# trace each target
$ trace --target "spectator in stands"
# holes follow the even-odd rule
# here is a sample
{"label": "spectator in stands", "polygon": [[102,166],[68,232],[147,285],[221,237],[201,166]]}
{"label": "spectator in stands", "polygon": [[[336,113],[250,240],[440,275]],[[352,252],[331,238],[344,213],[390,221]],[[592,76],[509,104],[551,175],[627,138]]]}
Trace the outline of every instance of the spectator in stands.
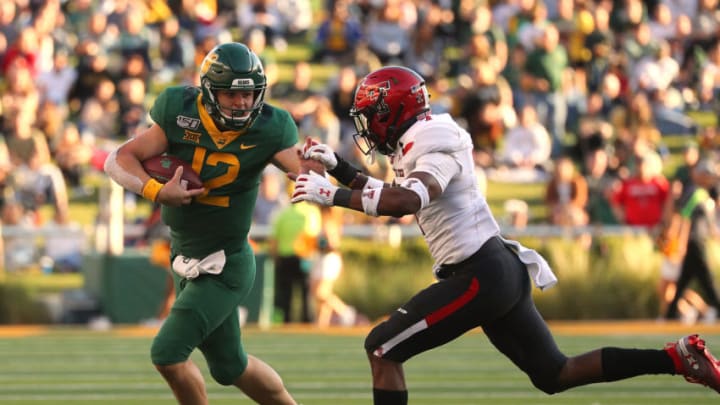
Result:
{"label": "spectator in stands", "polygon": [[146,85],[144,81],[139,78],[130,77],[121,80],[118,85],[119,121],[119,125],[120,137],[131,137],[135,135],[138,129],[142,129],[148,125],[146,102]]}
{"label": "spectator in stands", "polygon": [[470,134],[474,147],[485,167],[492,165],[496,151],[505,131],[501,107],[502,98],[497,74],[488,62],[477,62],[473,67],[473,75],[468,79],[463,80],[464,84],[456,92],[457,103],[460,107],[460,116],[464,121],[464,127]]}
{"label": "spectator in stands", "polygon": [[0,64],[0,73],[7,74],[9,67],[18,59],[23,60],[30,71],[32,78],[36,77],[38,70],[37,61],[39,57],[39,48],[38,37],[34,27],[30,26],[23,27],[14,43],[10,43]]}
{"label": "spectator in stands", "polygon": [[538,0],[521,0],[516,2],[508,2],[505,7],[500,6],[496,6],[493,10],[494,15],[496,16],[499,23],[507,32],[508,43],[511,48],[520,43],[518,34],[524,25],[530,24],[533,19],[533,14]]}
{"label": "spectator in stands", "polygon": [[323,95],[313,96],[315,108],[313,112],[305,117],[299,126],[299,132],[301,136],[310,137],[321,143],[327,144],[336,149],[340,146],[340,120],[335,114],[329,99]]}
{"label": "spectator in stands", "polygon": [[530,19],[525,23],[518,27],[517,35],[518,43],[525,49],[531,52],[540,45],[541,38],[544,34],[546,27],[553,23],[548,20],[548,12],[546,4],[542,1],[535,1],[529,15]]}
{"label": "spectator in stands", "polygon": [[55,50],[55,54],[53,58],[53,68],[48,71],[40,73],[36,81],[38,88],[41,93],[41,100],[49,102],[58,107],[58,111],[62,116],[62,118],[66,118],[69,114],[68,103],[70,92],[78,76],[77,68],[69,63],[69,53],[67,49],[60,47]]}
{"label": "spectator in stands", "polygon": [[506,164],[511,167],[537,169],[544,171],[546,166],[549,162],[550,158],[551,138],[547,131],[537,119],[537,113],[534,106],[528,104],[521,108],[518,125],[508,130],[505,137],[498,161],[501,164]]}
{"label": "spectator in stands", "polygon": [[650,31],[652,37],[668,41],[674,39],[677,34],[677,29],[671,9],[669,5],[660,1],[654,8],[649,22],[648,23]]}
{"label": "spectator in stands", "polygon": [[5,78],[7,85],[4,91],[0,95],[0,110],[5,119],[9,119],[21,109],[25,109],[30,110],[32,115],[37,114],[40,101],[40,94],[32,76],[31,71],[25,60],[21,59],[15,59],[9,66]]}
{"label": "spectator in stands", "polygon": [[306,42],[308,33],[313,27],[314,20],[313,11],[313,6],[311,0],[276,0],[277,6],[281,14],[281,24],[284,28],[284,35],[288,41],[297,41]]}
{"label": "spectator in stands", "polygon": [[116,96],[116,86],[112,80],[106,78],[101,80],[98,84],[93,97],[89,98],[82,106],[79,118],[78,125],[82,133],[87,133],[91,136],[97,138],[104,138],[113,137],[121,139],[125,139],[125,134],[119,133],[120,113],[120,106]]}
{"label": "spectator in stands", "polygon": [[563,0],[557,0],[557,15],[551,19],[558,28],[561,43],[568,48],[568,57],[571,65],[575,68],[584,68],[584,64],[589,60],[589,55],[585,46],[586,37],[595,29],[594,18],[592,12],[592,7],[585,1]]}
{"label": "spectator in stands", "polygon": [[365,27],[365,35],[369,48],[380,60],[384,64],[401,64],[405,54],[410,46],[410,33],[417,21],[417,16],[414,7],[405,0],[386,0],[383,4],[372,12]]}
{"label": "spectator in stands", "polygon": [[16,2],[12,1],[4,1],[0,3],[0,38],[2,38],[5,46],[0,48],[0,60],[9,45],[14,43],[20,31],[20,18],[18,18],[18,7]]}
{"label": "spectator in stands", "polygon": [[244,35],[254,30],[259,30],[263,32],[268,42],[275,48],[280,51],[284,51],[287,46],[287,42],[285,38],[285,24],[284,15],[275,0],[251,0],[238,3],[236,11],[238,24]]}
{"label": "spectator in stands", "polygon": [[609,23],[609,10],[605,7],[599,5],[594,8],[593,16],[594,26],[593,31],[585,37],[584,47],[589,53],[589,59],[585,63],[587,86],[589,92],[598,92],[602,85],[603,79],[609,71],[611,58],[615,57],[614,49],[615,39],[615,34],[611,29]]}
{"label": "spectator in stands", "polygon": [[246,45],[257,55],[261,62],[267,79],[268,91],[270,95],[274,87],[278,82],[278,78],[279,72],[276,58],[268,50],[268,38],[263,30],[257,29],[252,29],[247,35]]}
{"label": "spectator in stands", "polygon": [[521,45],[517,45],[509,50],[508,62],[505,67],[501,72],[501,76],[507,81],[512,92],[513,108],[519,107],[525,104],[525,90],[522,85],[522,75],[527,58],[527,52]]}
{"label": "spectator in stands", "polygon": [[48,203],[53,205],[55,209],[55,215],[66,215],[69,205],[66,184],[60,170],[51,160],[50,149],[44,134],[32,125],[35,119],[34,112],[29,108],[22,108],[9,118],[8,124],[4,130],[4,134],[13,168],[10,182],[17,197],[17,201],[29,212],[33,214],[38,224],[43,220],[39,215],[39,207]]}
{"label": "spectator in stands", "polygon": [[707,59],[699,68],[697,90],[698,104],[698,108],[704,111],[720,112],[720,105],[718,100],[720,93],[720,40],[716,40],[709,48],[707,52]]}
{"label": "spectator in stands", "polygon": [[404,55],[404,64],[409,67],[420,73],[427,78],[433,77],[441,74],[442,66],[446,58],[444,52],[445,48],[443,42],[436,34],[437,24],[440,22],[432,20],[433,13],[419,19],[415,28],[410,34],[410,42]]}
{"label": "spectator in stands", "polygon": [[642,158],[635,174],[624,180],[613,194],[611,200],[614,214],[622,224],[645,227],[649,230],[653,230],[661,222],[667,200],[670,196],[669,182],[662,174],[662,162],[660,156],[649,150]]}
{"label": "spectator in stands", "polygon": [[617,219],[614,214],[610,200],[615,186],[617,185],[619,180],[608,171],[609,156],[605,147],[598,143],[590,148],[583,159],[584,163],[584,177],[587,184],[588,192],[587,202],[585,209],[588,215],[588,223],[596,225],[614,225],[618,223]]}
{"label": "spectator in stands", "polygon": [[290,113],[295,121],[296,125],[300,125],[306,116],[316,109],[316,99],[314,96],[322,92],[318,89],[313,87],[313,71],[311,66],[308,62],[300,61],[294,65],[292,80],[289,82],[277,85],[273,90],[273,97],[277,99]]}
{"label": "spectator in stands", "polygon": [[340,141],[341,147],[337,152],[342,156],[350,157],[354,155],[355,145],[351,135],[355,133],[355,128],[354,123],[348,113],[352,105],[355,90],[359,79],[357,73],[352,66],[343,66],[328,85],[328,89],[327,96],[331,103],[333,111],[340,120],[341,128]]}
{"label": "spectator in stands", "polygon": [[90,143],[82,138],[76,125],[72,122],[66,122],[60,134],[52,148],[52,154],[57,165],[61,171],[68,186],[76,190],[83,186],[82,180],[87,171],[90,167],[90,162],[93,155],[93,148]]}
{"label": "spectator in stands", "polygon": [[343,65],[352,59],[354,53],[354,49],[364,40],[363,27],[358,20],[356,16],[351,13],[349,1],[345,0],[337,0],[332,2],[332,6],[324,19],[320,22],[315,39],[311,46],[313,50],[312,61],[317,62],[333,62]]}
{"label": "spectator in stands", "polygon": [[525,101],[532,104],[536,107],[540,121],[548,130],[552,137],[552,157],[559,157],[564,149],[565,139],[565,129],[567,114],[567,101],[563,90],[567,79],[568,57],[565,49],[558,46],[559,36],[557,28],[552,25],[548,25],[543,32],[538,46],[529,53],[524,69],[522,82],[524,90],[529,93],[529,99]]}
{"label": "spectator in stands", "polygon": [[697,46],[703,49],[707,49],[712,43],[716,41],[720,32],[720,17],[717,13],[718,5],[718,0],[697,0],[697,10],[683,10],[690,15],[692,31],[690,35],[693,41],[692,46]]}
{"label": "spectator in stands", "polygon": [[153,45],[158,49],[158,57],[153,58],[153,71],[157,72],[154,76],[162,82],[169,82],[178,78],[181,72],[185,69],[192,66],[192,61],[193,57],[192,52],[193,45],[191,36],[186,30],[182,29],[178,20],[176,17],[171,17],[162,22],[158,31],[157,43]]}
{"label": "spectator in stands", "polygon": [[605,147],[611,143],[611,138],[615,135],[613,126],[608,120],[604,111],[605,105],[603,96],[598,93],[592,93],[587,97],[586,104],[586,112],[579,118],[577,128],[573,128],[576,134],[577,140],[575,148],[579,159],[582,160],[597,147]]}
{"label": "spectator in stands", "polygon": [[87,100],[94,96],[99,83],[106,80],[112,81],[114,79],[108,68],[109,59],[106,53],[95,41],[79,43],[75,50],[76,56],[78,60],[78,77],[70,93],[69,105],[72,113],[76,114],[82,109]]}
{"label": "spectator in stands", "polygon": [[585,179],[576,169],[573,161],[569,157],[563,156],[556,161],[553,173],[546,187],[545,202],[548,208],[551,224],[556,225],[570,227],[587,225],[588,221],[588,216],[585,210],[588,199],[588,187]]}
{"label": "spectator in stands", "polygon": [[[658,151],[662,144],[662,135],[655,125],[650,101],[645,93],[640,92],[632,95],[629,107],[621,114],[617,114],[617,120],[613,123],[617,132],[615,139],[615,153],[619,160],[619,164],[630,173],[634,171],[639,162],[648,151]],[[625,173],[621,173],[621,177],[627,177]]]}
{"label": "spectator in stands", "polygon": [[623,36],[634,27],[641,23],[646,16],[647,10],[642,0],[622,0],[617,2],[613,2],[610,17],[610,24],[612,29],[620,35]]}
{"label": "spectator in stands", "polygon": [[124,18],[116,25],[112,24],[108,24],[108,16],[104,12],[98,11],[91,14],[88,19],[86,28],[78,32],[78,42],[83,43],[93,42],[97,44],[100,48],[109,51],[115,47],[119,38],[122,27],[120,23]]}
{"label": "spectator in stands", "polygon": [[123,58],[128,58],[133,55],[139,55],[148,72],[151,68],[152,64],[150,56],[150,44],[149,40],[150,34],[150,28],[145,25],[145,14],[144,10],[135,6],[131,5],[125,14],[117,44],[118,51]]}
{"label": "spectator in stands", "polygon": [[463,16],[467,15],[468,20],[472,23],[471,27],[473,35],[481,35],[486,38],[489,46],[489,54],[491,58],[491,62],[494,66],[497,72],[501,72],[506,67],[509,56],[509,50],[507,40],[505,33],[495,21],[489,5],[483,2],[479,4],[470,0],[461,1],[460,15],[456,18],[459,22],[463,20]]}

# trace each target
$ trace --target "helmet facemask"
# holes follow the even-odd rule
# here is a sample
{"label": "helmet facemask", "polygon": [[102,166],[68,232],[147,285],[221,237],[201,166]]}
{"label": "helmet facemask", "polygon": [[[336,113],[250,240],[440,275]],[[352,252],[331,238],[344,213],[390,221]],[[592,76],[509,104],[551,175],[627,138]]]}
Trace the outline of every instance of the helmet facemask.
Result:
{"label": "helmet facemask", "polygon": [[[257,90],[253,90],[253,103],[250,109],[238,109],[227,106],[224,107],[220,105],[216,92],[218,90],[228,90],[226,89],[213,86],[208,80],[202,85],[207,91],[203,93],[208,95],[207,100],[203,99],[206,108],[215,121],[225,127],[232,130],[241,130],[249,127],[254,121],[259,114],[264,104],[264,99],[265,89]],[[233,91],[249,91],[245,89],[233,89]],[[231,109],[229,114],[224,111]]]}

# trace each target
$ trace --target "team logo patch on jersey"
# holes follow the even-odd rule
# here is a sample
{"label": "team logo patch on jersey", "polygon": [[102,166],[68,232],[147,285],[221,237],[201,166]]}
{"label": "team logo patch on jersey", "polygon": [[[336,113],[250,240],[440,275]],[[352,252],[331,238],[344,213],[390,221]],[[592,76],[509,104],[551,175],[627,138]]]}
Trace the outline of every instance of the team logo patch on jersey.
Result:
{"label": "team logo patch on jersey", "polygon": [[176,123],[180,128],[193,129],[198,129],[200,125],[200,119],[187,117],[182,115],[178,115],[176,118]]}
{"label": "team logo patch on jersey", "polygon": [[202,135],[201,133],[189,131],[190,130],[185,130],[184,137],[183,135],[183,140],[189,141],[195,143],[199,143]]}

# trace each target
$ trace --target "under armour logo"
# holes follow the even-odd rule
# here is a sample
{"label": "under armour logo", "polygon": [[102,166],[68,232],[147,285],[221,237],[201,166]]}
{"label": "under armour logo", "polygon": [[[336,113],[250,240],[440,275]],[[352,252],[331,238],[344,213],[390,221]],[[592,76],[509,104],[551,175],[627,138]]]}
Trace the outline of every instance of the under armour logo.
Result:
{"label": "under armour logo", "polygon": [[699,369],[699,362],[696,360],[694,358],[691,354],[688,354],[684,356],[686,360],[692,369],[697,370]]}
{"label": "under armour logo", "polygon": [[318,192],[321,195],[323,195],[327,197],[330,197],[331,192],[328,189],[320,188]]}

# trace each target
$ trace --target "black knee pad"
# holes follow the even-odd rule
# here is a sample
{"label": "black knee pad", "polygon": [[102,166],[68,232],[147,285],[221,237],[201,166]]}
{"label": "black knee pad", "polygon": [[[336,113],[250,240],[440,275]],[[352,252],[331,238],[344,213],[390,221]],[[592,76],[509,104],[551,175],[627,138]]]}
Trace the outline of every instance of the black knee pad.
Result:
{"label": "black knee pad", "polygon": [[564,390],[559,386],[557,379],[557,375],[550,376],[545,374],[538,374],[533,375],[529,375],[531,381],[534,386],[545,393],[551,395],[555,394]]}

